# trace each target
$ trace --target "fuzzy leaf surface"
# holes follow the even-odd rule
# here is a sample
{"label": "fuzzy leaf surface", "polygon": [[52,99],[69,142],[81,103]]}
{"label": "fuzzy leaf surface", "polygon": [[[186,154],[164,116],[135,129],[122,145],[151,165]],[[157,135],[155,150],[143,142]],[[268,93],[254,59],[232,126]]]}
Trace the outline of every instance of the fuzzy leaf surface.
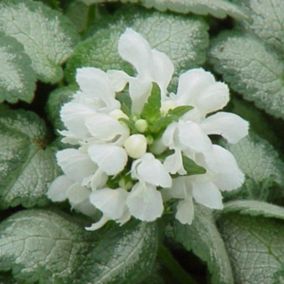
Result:
{"label": "fuzzy leaf surface", "polygon": [[36,76],[31,66],[31,62],[29,57],[25,53],[22,45],[18,43],[15,39],[7,36],[0,32],[0,67],[1,65],[0,74],[0,102],[6,101],[12,103],[14,103],[20,100],[27,102],[31,102],[34,96]]}
{"label": "fuzzy leaf surface", "polygon": [[195,216],[192,225],[184,225],[175,220],[175,222],[172,230],[169,235],[176,241],[182,244],[186,250],[191,251],[204,261],[205,261],[212,276],[212,284],[234,284],[230,261],[227,254],[224,243],[216,226],[214,219],[210,210],[204,207],[195,204]]}
{"label": "fuzzy leaf surface", "polygon": [[243,192],[249,194],[253,198],[266,200],[269,193],[270,188],[275,185],[282,187],[284,186],[284,179],[283,174],[284,164],[277,152],[270,143],[255,134],[251,133],[250,135],[244,138],[238,144],[226,144],[226,148],[234,155],[239,166],[246,175],[246,180],[243,186]]}
{"label": "fuzzy leaf surface", "polygon": [[156,226],[152,224],[140,223],[134,223],[127,225],[122,229],[116,226],[99,232],[88,232],[84,229],[84,225],[64,214],[46,210],[26,210],[14,214],[0,224],[0,269],[5,271],[12,270],[14,277],[18,280],[27,283],[68,283],[81,284],[86,283],[90,284],[105,283],[137,283],[150,274],[156,254],[157,238]]}
{"label": "fuzzy leaf surface", "polygon": [[283,53],[284,51],[284,2],[281,0],[239,0],[239,1],[248,11],[250,18],[242,22],[245,29],[254,33],[265,42],[269,44],[277,49]]}
{"label": "fuzzy leaf surface", "polygon": [[284,220],[284,208],[276,205],[271,204],[264,202],[252,200],[236,200],[238,201],[233,201],[225,203],[224,206],[224,210],[221,212],[225,214],[228,213],[235,213],[235,212],[240,214],[254,216],[263,216],[269,218],[275,218],[279,219]]}
{"label": "fuzzy leaf surface", "polygon": [[[239,7],[228,1],[224,0],[216,0],[212,1],[208,0],[120,0],[121,2],[126,3],[124,2],[138,3],[148,8],[155,8],[160,11],[165,11],[167,10],[183,14],[194,13],[200,15],[206,15],[210,14],[218,18],[225,18],[226,16],[230,16],[237,19],[243,19],[247,17],[244,11]],[[118,0],[83,0],[89,4],[94,3],[98,3],[115,2],[120,1]]]}
{"label": "fuzzy leaf surface", "polygon": [[58,174],[58,170],[53,149],[49,147],[45,148],[46,140],[46,129],[42,120],[36,115],[30,112],[19,110],[15,111],[9,110],[4,110],[0,112],[0,208],[6,208],[21,205],[25,207],[39,206],[44,205],[48,202],[46,195],[49,184],[53,181]]}
{"label": "fuzzy leaf surface", "polygon": [[274,283],[275,274],[279,272],[283,266],[284,262],[284,222],[280,220],[268,218],[247,216],[235,214],[225,214],[219,222],[219,227],[228,252],[234,273],[235,283],[257,284],[261,283],[266,284]]}
{"label": "fuzzy leaf surface", "polygon": [[60,81],[63,75],[61,64],[71,55],[74,46],[78,38],[74,28],[72,27],[72,23],[60,13],[51,9],[40,2],[36,2],[29,0],[22,1],[12,0],[5,0],[0,2],[0,31],[14,38],[22,44],[26,53],[32,61],[32,66],[38,76],[39,79],[45,82],[54,83]]}
{"label": "fuzzy leaf surface", "polygon": [[264,45],[262,41],[248,34],[224,32],[214,40],[210,52],[210,60],[217,72],[223,75],[224,79],[230,86],[233,90],[243,95],[245,99],[254,102],[256,106],[263,109],[268,113],[276,117],[284,118],[284,87],[283,80],[284,66],[282,62],[274,52]]}

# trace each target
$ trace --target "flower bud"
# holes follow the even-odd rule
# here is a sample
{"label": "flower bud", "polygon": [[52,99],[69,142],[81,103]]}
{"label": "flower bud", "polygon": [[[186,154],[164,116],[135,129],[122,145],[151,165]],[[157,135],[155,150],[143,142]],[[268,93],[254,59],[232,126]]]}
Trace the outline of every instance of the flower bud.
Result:
{"label": "flower bud", "polygon": [[131,158],[137,159],[141,157],[146,153],[147,145],[147,141],[144,135],[139,134],[135,134],[130,136],[125,140],[124,146],[128,154]]}
{"label": "flower bud", "polygon": [[135,126],[137,130],[138,131],[142,133],[143,133],[147,130],[148,126],[148,124],[146,120],[142,119],[138,119],[135,123]]}

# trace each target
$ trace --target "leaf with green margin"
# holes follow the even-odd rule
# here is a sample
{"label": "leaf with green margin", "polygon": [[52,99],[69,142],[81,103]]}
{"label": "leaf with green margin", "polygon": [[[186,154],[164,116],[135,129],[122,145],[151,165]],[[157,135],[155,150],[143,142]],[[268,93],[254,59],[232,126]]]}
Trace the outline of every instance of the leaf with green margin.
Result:
{"label": "leaf with green margin", "polygon": [[210,60],[217,72],[223,75],[224,79],[230,86],[235,91],[243,95],[245,99],[252,101],[260,108],[264,109],[268,113],[276,117],[284,118],[284,87],[283,80],[284,66],[282,62],[274,52],[266,47],[262,41],[248,34],[244,34],[231,31],[220,34],[212,43],[212,47],[209,53]]}
{"label": "leaf with green margin", "polygon": [[275,218],[284,220],[284,208],[282,207],[271,204],[264,202],[252,200],[237,200],[239,201],[234,201],[228,202],[224,204],[224,208],[222,212],[222,214],[231,213],[236,213],[253,216],[263,216],[269,218]]}
{"label": "leaf with green margin", "polygon": [[23,45],[26,53],[30,58],[32,62],[32,66],[38,76],[39,79],[45,82],[54,83],[60,81],[63,75],[61,64],[66,61],[73,51],[73,48],[78,39],[78,36],[69,19],[64,16],[60,13],[39,2],[35,2],[30,0],[21,1],[13,0],[5,0],[0,2],[0,31],[14,38]]}
{"label": "leaf with green margin", "polygon": [[6,101],[11,103],[15,103],[21,100],[27,102],[31,102],[34,96],[36,77],[34,72],[31,66],[31,62],[29,57],[25,53],[22,45],[17,42],[14,38],[7,36],[0,32],[0,67],[1,65],[0,74],[0,102]]}
{"label": "leaf with green margin", "polygon": [[179,243],[181,243],[186,250],[191,251],[204,261],[207,263],[209,271],[212,275],[212,284],[234,284],[232,270],[225,246],[220,234],[217,228],[211,211],[205,207],[194,204],[194,212],[195,216],[192,225],[184,225],[175,220],[172,230],[169,231],[169,236]]}
{"label": "leaf with green margin", "polygon": [[[207,15],[209,14],[217,18],[224,18],[230,16],[236,19],[244,19],[248,17],[244,11],[238,6],[225,0],[171,0],[120,0],[122,2],[138,3],[148,8],[155,8],[160,11],[164,12],[164,11],[168,10],[179,13],[185,14],[190,13],[194,13],[200,15]],[[120,1],[118,0],[85,0],[83,1],[90,4],[95,3],[100,3],[115,2]]]}
{"label": "leaf with green margin", "polygon": [[194,107],[188,106],[179,106],[172,109],[168,111],[167,115],[163,116],[154,122],[153,123],[149,128],[150,128],[151,132],[157,133],[163,131],[167,126],[173,122],[178,121],[180,117],[181,117],[186,113]]}
{"label": "leaf with green margin", "polygon": [[274,274],[278,272],[283,266],[284,262],[284,222],[280,220],[268,218],[247,216],[236,214],[225,214],[218,222],[220,231],[224,240],[231,262],[236,283],[259,284],[272,284],[274,279]]}
{"label": "leaf with green margin", "polygon": [[145,279],[151,272],[155,263],[158,241],[158,231],[155,223],[140,223],[134,222],[115,229],[107,231],[106,234],[98,233],[99,238],[97,242],[81,264],[78,275],[79,275],[78,282],[75,281],[76,284],[128,284],[139,283]]}
{"label": "leaf with green margin", "polygon": [[283,53],[284,51],[284,2],[281,0],[238,0],[239,4],[242,4],[248,11],[250,18],[242,22],[244,28],[249,31],[255,34],[265,42]]}
{"label": "leaf with green margin", "polygon": [[[87,234],[83,227],[51,211],[45,210],[25,210],[12,215],[0,224],[0,271],[7,271],[12,270],[14,277],[20,281],[26,281],[29,283],[36,283],[38,280],[41,283],[66,283],[68,279],[71,282],[74,272],[81,263],[89,249],[93,243],[92,235]],[[66,282],[61,281],[66,279]]]}
{"label": "leaf with green margin", "polygon": [[281,270],[277,271],[274,275],[274,280],[273,284],[284,284],[284,265]]}
{"label": "leaf with green margin", "polygon": [[152,269],[156,255],[157,245],[157,229],[155,224],[131,222],[121,228],[117,226],[95,232],[87,232],[82,225],[73,218],[62,213],[58,213],[48,210],[24,210],[11,216],[0,224],[0,270],[8,271],[12,269],[14,277],[18,280],[30,283],[72,283],[76,284],[121,283],[137,283],[147,277]]}
{"label": "leaf with green margin", "polygon": [[[74,86],[70,86],[58,88],[51,92],[48,99],[46,106],[46,111],[49,119],[53,125],[56,130],[60,130],[65,129],[60,117],[60,111],[63,105],[71,100],[76,91],[78,90],[77,86],[73,85]],[[56,134],[58,134],[57,131]]]}
{"label": "leaf with green margin", "polygon": [[78,45],[75,50],[73,56],[67,61],[66,77],[69,82],[74,83],[76,69],[83,66],[93,66],[104,70],[115,69],[122,69],[129,73],[133,73],[132,68],[125,62],[120,57],[118,53],[118,39],[128,26],[130,27],[143,35],[149,42],[151,46],[167,54],[171,59],[175,66],[175,74],[178,75],[183,71],[202,65],[205,61],[208,44],[208,25],[203,19],[192,16],[181,16],[150,11],[142,8],[127,7],[121,9],[113,16],[105,17],[94,26],[95,31],[92,36]]}
{"label": "leaf with green margin", "polygon": [[158,119],[159,119],[161,115],[160,111],[161,105],[161,92],[159,87],[157,84],[153,83],[152,86],[151,93],[148,99],[143,108],[141,115],[141,117],[148,121],[152,124],[153,123]]}
{"label": "leaf with green margin", "polygon": [[[283,174],[284,164],[277,152],[270,143],[251,132],[248,137],[243,138],[238,144],[230,144],[226,143],[225,146],[234,156],[239,166],[246,176],[245,184],[242,186],[243,198],[247,196],[251,199],[258,199],[267,200],[270,190],[272,186],[276,185],[280,186],[280,188],[284,186],[284,178]],[[230,193],[227,193],[228,195],[235,194],[235,191]]]}
{"label": "leaf with green margin", "polygon": [[14,111],[10,110],[4,110],[0,112],[0,204],[0,208],[6,208],[21,205],[25,207],[42,206],[49,202],[46,196],[49,184],[55,179],[59,172],[56,161],[53,148],[49,147],[45,148],[46,138],[46,129],[42,120],[35,113],[19,110]]}
{"label": "leaf with green margin", "polygon": [[71,2],[68,6],[66,10],[66,15],[72,22],[77,29],[78,32],[80,33],[86,30],[88,26],[88,22],[89,14],[93,12],[94,9],[91,7],[89,7],[80,0],[76,0]]}

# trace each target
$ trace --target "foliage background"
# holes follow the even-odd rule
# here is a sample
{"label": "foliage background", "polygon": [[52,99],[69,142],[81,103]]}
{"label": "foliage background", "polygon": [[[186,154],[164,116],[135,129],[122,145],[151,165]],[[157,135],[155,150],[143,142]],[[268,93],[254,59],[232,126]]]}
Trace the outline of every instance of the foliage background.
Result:
{"label": "foliage background", "polygon": [[[0,0],[0,221],[0,283],[154,283],[277,284],[284,283],[284,168],[283,164],[284,146],[284,87],[283,83],[284,4],[283,0],[144,0],[114,1],[92,0],[47,0],[43,1],[21,0]],[[236,145],[230,146],[223,141],[217,141],[232,151],[246,176],[245,184],[239,189],[225,196],[225,209],[221,212],[214,212],[198,206],[193,226],[180,225],[169,213],[156,223],[140,223],[134,220],[121,228],[112,223],[99,231],[91,233],[83,229],[91,221],[70,210],[68,204],[51,204],[45,196],[49,183],[60,173],[53,154],[62,147],[57,130],[63,128],[59,115],[60,107],[67,101],[77,88],[74,76],[77,67],[94,66],[107,70],[113,68],[134,72],[130,66],[120,59],[117,52],[117,41],[121,33],[129,26],[143,34],[152,46],[168,54],[175,64],[176,72],[170,89],[175,90],[178,74],[189,69],[200,66],[214,73],[219,80],[223,80],[230,86],[232,99],[227,109],[242,116],[250,122],[251,127],[249,136]]]}

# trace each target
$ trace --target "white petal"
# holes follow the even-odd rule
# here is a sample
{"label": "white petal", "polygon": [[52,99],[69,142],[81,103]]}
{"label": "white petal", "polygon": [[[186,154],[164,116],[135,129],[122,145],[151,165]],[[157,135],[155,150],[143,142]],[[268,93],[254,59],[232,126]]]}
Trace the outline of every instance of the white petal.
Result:
{"label": "white petal", "polygon": [[178,131],[178,123],[174,122],[169,125],[164,132],[162,138],[162,142],[163,144],[171,149],[172,149],[179,146],[176,140],[176,136]]}
{"label": "white petal", "polygon": [[177,199],[188,199],[191,195],[191,184],[188,180],[188,177],[178,177],[173,179],[173,183],[171,188],[167,188],[162,190],[161,192],[166,201],[167,200],[174,198]]}
{"label": "white petal", "polygon": [[112,109],[119,108],[120,104],[115,98],[115,93],[109,77],[105,72],[97,68],[90,67],[81,68],[77,69],[76,79],[83,93],[100,101],[102,105],[102,108]]}
{"label": "white petal", "polygon": [[128,194],[126,190],[120,188],[114,189],[104,188],[106,189],[100,189],[93,192],[90,196],[90,202],[97,208],[101,211],[103,212],[104,216],[106,216],[110,219],[114,220],[119,219],[124,215],[126,207],[126,199]]}
{"label": "white petal", "polygon": [[151,48],[148,42],[144,39],[142,35],[139,34],[133,30],[128,27],[125,32],[121,35],[118,44],[118,50],[121,57],[126,61],[133,65],[139,74],[153,77],[151,73],[151,64],[152,66],[151,58],[152,60]]}
{"label": "white petal", "polygon": [[137,113],[139,114],[143,109],[144,105],[146,102],[151,92],[152,87],[152,83],[149,79],[140,77],[136,78],[132,78],[129,83],[129,93],[132,103],[132,109],[131,109],[133,113]]}
{"label": "white petal", "polygon": [[109,220],[109,218],[103,215],[99,221],[95,223],[94,223],[89,227],[84,228],[89,231],[94,231],[99,229],[105,225]]}
{"label": "white petal", "polygon": [[161,216],[163,212],[163,203],[161,193],[157,191],[155,187],[151,185],[139,182],[134,186],[127,199],[127,205],[131,214],[139,220],[146,221],[150,222],[155,220]]}
{"label": "white petal", "polygon": [[138,180],[146,182],[156,186],[166,187],[170,187],[172,183],[172,180],[169,174],[161,162],[155,158],[152,154],[148,153],[146,153],[143,157],[133,162],[131,171],[132,173],[132,177],[138,179]]}
{"label": "white petal", "polygon": [[210,140],[198,124],[193,122],[188,121],[186,122],[180,122],[178,136],[179,134],[179,139],[185,150],[188,149],[201,153],[206,153],[211,150],[212,144]]}
{"label": "white petal", "polygon": [[66,128],[77,137],[83,139],[90,135],[89,134],[87,127],[85,125],[85,121],[87,118],[95,113],[95,111],[91,108],[85,105],[77,103],[71,102],[64,104],[60,112],[61,119],[63,122]]}
{"label": "white petal", "polygon": [[248,122],[237,115],[232,113],[223,112],[219,112],[212,115],[205,119],[201,124],[202,129],[209,135],[214,134],[222,135],[229,143],[236,143],[244,137],[248,135],[249,126]]}
{"label": "white petal", "polygon": [[178,202],[176,215],[175,216],[178,221],[182,224],[186,224],[191,225],[194,217],[194,205],[191,197],[190,199],[183,200]]}
{"label": "white petal", "polygon": [[97,164],[99,168],[109,175],[115,175],[122,171],[126,165],[128,157],[126,151],[121,147],[115,145],[109,144],[95,144],[91,146],[87,149],[91,159]]}
{"label": "white petal", "polygon": [[168,85],[173,75],[174,71],[174,66],[172,62],[166,54],[154,49],[152,51],[152,61],[153,67],[152,65],[154,77],[153,79],[159,86],[161,90],[161,94],[162,98],[165,97],[167,90]]}
{"label": "white petal", "polygon": [[180,150],[175,150],[174,154],[170,155],[166,158],[164,162],[164,166],[167,171],[172,174],[176,174],[177,172],[181,175],[187,174],[183,166],[183,164],[182,155]]}
{"label": "white petal", "polygon": [[79,212],[80,212],[85,215],[93,218],[95,215],[97,211],[95,207],[92,205],[88,199],[87,199],[82,202],[72,206],[72,210],[73,209]]}
{"label": "white petal", "polygon": [[182,74],[179,79],[177,94],[177,98],[176,98],[180,104],[190,105],[195,106],[196,99],[206,88],[215,83],[215,79],[213,75],[209,72],[207,72],[203,69],[202,68],[198,68],[196,69],[192,69]]}
{"label": "white petal", "polygon": [[215,185],[211,182],[201,179],[203,178],[196,177],[192,182],[192,189],[193,187],[192,193],[193,197],[196,201],[197,202],[203,205],[212,209],[223,209],[222,196],[219,190],[216,185]]}
{"label": "white petal", "polygon": [[48,198],[52,200],[54,202],[59,202],[63,201],[67,199],[67,194],[68,190],[70,187],[74,182],[69,179],[64,175],[57,177],[51,184],[48,190],[47,194]]}
{"label": "white petal", "polygon": [[199,109],[203,114],[207,114],[221,109],[225,107],[229,101],[229,89],[227,85],[221,82],[216,82],[207,88],[197,97],[196,104]]}
{"label": "white petal", "polygon": [[109,77],[113,87],[115,91],[116,92],[120,92],[124,89],[130,78],[128,74],[122,71],[118,70],[108,70],[107,73]]}
{"label": "white petal", "polygon": [[96,142],[110,142],[118,144],[123,142],[129,135],[129,131],[128,127],[110,116],[105,114],[97,114],[92,116],[86,120],[86,125],[89,131],[94,138]]}
{"label": "white petal", "polygon": [[91,193],[91,191],[85,187],[81,186],[78,184],[73,184],[69,189],[67,193],[68,197],[68,199],[71,205],[74,206],[83,202],[86,200],[88,200]]}
{"label": "white petal", "polygon": [[217,145],[213,145],[213,154],[205,157],[208,165],[215,174],[215,178],[214,183],[218,186],[220,190],[227,191],[233,190],[239,188],[243,183],[245,178],[243,172],[240,170],[234,157],[229,151]]}
{"label": "white petal", "polygon": [[87,154],[80,151],[79,150],[70,148],[71,149],[65,149],[57,152],[56,155],[58,165],[62,168],[63,172],[67,175],[69,179],[80,182],[85,178],[93,174],[97,168],[96,166],[91,160]]}
{"label": "white petal", "polygon": [[86,178],[82,181],[82,185],[90,187],[93,191],[99,188],[101,188],[105,187],[105,185],[108,179],[108,176],[103,171],[98,168],[95,173],[91,176],[87,178]]}

